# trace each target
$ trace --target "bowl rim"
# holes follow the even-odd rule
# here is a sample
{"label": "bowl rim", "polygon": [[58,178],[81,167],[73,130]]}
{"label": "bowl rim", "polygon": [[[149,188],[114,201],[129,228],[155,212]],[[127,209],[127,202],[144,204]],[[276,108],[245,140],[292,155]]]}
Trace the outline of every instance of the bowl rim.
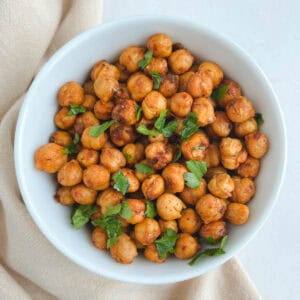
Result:
{"label": "bowl rim", "polygon": [[[57,250],[81,267],[106,278],[134,283],[147,284],[165,284],[178,282],[190,279],[203,274],[221,265],[233,257],[247,245],[254,237],[268,219],[278,199],[286,171],[287,159],[287,141],[286,128],[281,107],[275,93],[269,80],[261,68],[257,63],[243,48],[226,36],[217,32],[198,22],[184,17],[161,15],[139,15],[123,18],[110,22],[100,24],[81,33],[69,41],[52,55],[36,75],[27,92],[22,103],[16,126],[14,142],[14,154],[15,168],[18,185],[24,202],[32,218],[39,229]],[[45,227],[40,216],[35,211],[30,199],[30,194],[26,187],[24,180],[24,175],[21,167],[23,158],[21,140],[23,123],[26,121],[26,113],[30,104],[30,99],[36,88],[39,85],[40,77],[51,69],[63,55],[78,44],[85,40],[88,36],[100,30],[106,30],[111,27],[142,20],[145,21],[160,21],[193,27],[211,36],[227,46],[233,48],[243,56],[243,58],[256,68],[265,82],[264,83],[269,91],[277,111],[277,117],[280,122],[283,144],[281,148],[283,160],[280,164],[281,172],[281,177],[274,193],[273,199],[261,220],[241,242],[238,247],[234,248],[229,255],[220,256],[218,260],[212,260],[209,266],[205,268],[195,268],[193,272],[179,276],[176,274],[173,276],[159,278],[159,280],[154,276],[143,279],[143,276],[128,277],[124,278],[124,276],[106,269],[93,268],[92,264],[85,265],[83,260],[82,260],[68,251],[63,244],[57,241],[55,236]]]}

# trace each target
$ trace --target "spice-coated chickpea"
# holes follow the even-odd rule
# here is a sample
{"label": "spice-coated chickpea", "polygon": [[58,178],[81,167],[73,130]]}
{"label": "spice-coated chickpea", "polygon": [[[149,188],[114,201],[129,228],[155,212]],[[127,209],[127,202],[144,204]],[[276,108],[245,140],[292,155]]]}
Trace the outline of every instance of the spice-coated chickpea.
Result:
{"label": "spice-coated chickpea", "polygon": [[188,115],[190,113],[193,102],[193,99],[188,93],[184,92],[180,92],[173,95],[170,100],[170,109],[173,113],[179,117],[184,117]]}
{"label": "spice-coated chickpea", "polygon": [[123,174],[127,179],[129,183],[129,185],[128,192],[130,193],[134,192],[138,190],[140,186],[140,183],[133,170],[128,168],[122,168],[121,170]]}
{"label": "spice-coated chickpea", "polygon": [[197,117],[197,123],[200,127],[205,126],[214,122],[216,118],[215,115],[214,111],[214,107],[211,101],[207,98],[195,98],[192,107],[192,111],[196,113]]}
{"label": "spice-coated chickpea", "polygon": [[225,137],[229,135],[231,131],[232,127],[232,124],[228,118],[225,112],[220,111],[216,111],[215,114],[215,119],[209,126],[212,131],[214,134],[215,135],[219,137]]}
{"label": "spice-coated chickpea", "polygon": [[94,89],[97,96],[101,101],[106,102],[110,101],[115,93],[119,87],[119,84],[117,80],[113,78],[110,78],[98,76],[94,83]]}
{"label": "spice-coated chickpea", "polygon": [[96,102],[94,106],[94,113],[97,118],[101,120],[107,120],[111,119],[111,115],[114,105],[114,104],[112,101],[104,102],[100,100]]}
{"label": "spice-coated chickpea", "polygon": [[181,232],[193,234],[197,232],[199,229],[201,225],[201,221],[198,215],[195,211],[195,210],[191,208],[186,208],[188,209],[184,209],[182,212],[181,218],[178,219],[178,225]]}
{"label": "spice-coated chickpea", "polygon": [[146,246],[142,244],[135,238],[135,234],[134,231],[131,231],[130,234],[131,239],[132,239],[136,246],[138,250],[145,249]]}
{"label": "spice-coated chickpea", "polygon": [[94,65],[91,72],[91,78],[94,82],[99,76],[103,77],[112,78],[116,80],[119,80],[120,76],[120,72],[118,68],[104,60],[101,60]]}
{"label": "spice-coated chickpea", "polygon": [[185,166],[182,165],[178,163],[172,163],[167,166],[166,166],[162,172],[162,176],[164,179],[166,186],[166,191],[170,193],[178,193],[183,191],[185,186],[184,173],[188,172]]}
{"label": "spice-coated chickpea", "polygon": [[[135,169],[135,173],[136,179],[137,177],[139,181],[142,182],[148,177],[151,175],[148,173],[142,173],[137,170],[139,169]],[[144,160],[140,161],[140,163],[144,164],[148,164],[147,160]]]}
{"label": "spice-coated chickpea", "polygon": [[126,99],[130,99],[130,95],[126,84],[125,83],[121,83],[120,85],[119,83],[119,87],[116,91],[114,95],[115,103],[117,103],[121,100]]}
{"label": "spice-coated chickpea", "polygon": [[135,237],[141,244],[145,245],[149,245],[153,243],[158,237],[161,233],[160,227],[158,222],[154,219],[149,218],[145,218],[142,222],[135,225],[134,230]]}
{"label": "spice-coated chickpea", "polygon": [[164,180],[160,175],[156,174],[152,174],[143,181],[142,186],[142,191],[145,198],[149,200],[153,200],[157,198],[164,193],[165,189],[165,185]]}
{"label": "spice-coated chickpea", "polygon": [[79,153],[78,153],[76,158],[81,165],[81,166],[86,167],[87,167],[98,162],[99,158],[99,154],[96,150],[83,148]]}
{"label": "spice-coated chickpea", "polygon": [[69,110],[67,107],[63,107],[55,114],[54,121],[56,126],[61,129],[68,129],[73,126],[74,122],[75,124],[76,116],[74,115],[68,115]]}
{"label": "spice-coated chickpea", "polygon": [[128,99],[124,99],[115,105],[112,111],[112,118],[122,124],[127,125],[131,125],[135,124],[137,120],[136,119],[137,114],[136,107],[136,102],[132,100]]}
{"label": "spice-coated chickpea", "polygon": [[72,196],[76,202],[82,205],[90,205],[94,203],[96,199],[97,193],[98,192],[87,187],[83,184],[79,184],[75,186],[73,186],[71,192]]}
{"label": "spice-coated chickpea", "polygon": [[162,219],[159,219],[159,225],[161,229],[161,232],[164,233],[167,229],[171,229],[177,233],[178,231],[178,226],[176,220],[172,220],[166,221]]}
{"label": "spice-coated chickpea", "polygon": [[106,189],[109,185],[110,181],[110,174],[108,170],[104,167],[100,165],[92,165],[88,167],[83,171],[83,181],[85,185],[91,189],[98,190],[102,190]]}
{"label": "spice-coated chickpea", "polygon": [[127,71],[131,73],[136,72],[139,68],[138,63],[139,61],[144,59],[144,55],[145,49],[141,47],[135,46],[130,46],[124,50],[121,54],[119,58],[119,63],[124,66],[126,67]]}
{"label": "spice-coated chickpea", "polygon": [[231,199],[234,202],[245,204],[251,200],[251,199],[254,195],[256,190],[255,185],[255,184],[252,179],[248,178],[241,178],[237,176],[235,176],[232,178],[234,182],[234,188]]}
{"label": "spice-coated chickpea", "polygon": [[129,143],[133,143],[134,142],[136,138],[136,134],[132,126],[129,126],[118,123],[114,123],[110,128],[110,136],[111,140],[116,146],[121,147]]}
{"label": "spice-coated chickpea", "polygon": [[207,150],[204,161],[206,162],[206,165],[208,168],[213,167],[217,167],[220,163],[220,153],[218,145],[214,144],[210,144]]}
{"label": "spice-coated chickpea", "polygon": [[97,198],[97,203],[101,208],[101,213],[104,214],[105,214],[109,206],[114,206],[120,203],[123,198],[123,195],[119,192],[112,188],[109,188],[101,192]]}
{"label": "spice-coated chickpea", "polygon": [[119,83],[120,82],[126,82],[128,79],[130,75],[130,74],[126,68],[126,67],[122,65],[118,62],[115,64],[118,69],[120,73]]}
{"label": "spice-coated chickpea", "polygon": [[86,148],[90,148],[95,150],[99,150],[103,147],[107,140],[107,136],[106,133],[103,133],[96,137],[90,135],[90,131],[91,127],[88,127],[84,129],[84,130],[81,137],[81,141],[82,145]]}
{"label": "spice-coated chickpea", "polygon": [[220,166],[216,167],[212,167],[208,168],[206,175],[205,173],[205,177],[207,180],[211,180],[213,177],[214,176],[218,174],[227,173],[226,169]]}
{"label": "spice-coated chickpea", "polygon": [[59,89],[58,96],[58,101],[60,106],[70,106],[71,104],[76,105],[81,105],[84,100],[84,90],[79,83],[75,82],[67,82]]}
{"label": "spice-coated chickpea", "polygon": [[166,261],[166,258],[162,258],[160,257],[155,244],[147,245],[144,251],[144,254],[145,258],[146,258],[152,262],[158,263],[162,263]]}
{"label": "spice-coated chickpea", "polygon": [[179,76],[177,75],[172,74],[168,74],[164,76],[163,75],[159,88],[159,92],[165,97],[170,97],[176,93],[178,89],[179,85]]}
{"label": "spice-coated chickpea", "polygon": [[180,194],[181,199],[188,205],[195,205],[198,200],[206,193],[206,189],[207,185],[205,179],[202,178],[200,183],[199,187],[195,188],[192,188],[185,186],[183,191]]}
{"label": "spice-coated chickpea", "polygon": [[100,122],[99,121],[93,113],[89,111],[86,112],[78,116],[77,117],[74,124],[74,131],[79,134],[82,134],[85,128],[94,126],[99,125]]}
{"label": "spice-coated chickpea", "polygon": [[81,182],[82,178],[82,169],[79,164],[77,160],[74,159],[68,162],[67,162],[62,166],[58,172],[57,177],[58,182],[62,185],[65,186],[73,186]]}
{"label": "spice-coated chickpea", "polygon": [[257,132],[252,134],[250,134],[245,136],[245,142],[248,153],[253,157],[258,159],[264,156],[268,150],[269,146],[269,141],[266,135],[260,131]]}
{"label": "spice-coated chickpea", "polygon": [[110,173],[114,173],[118,171],[118,170],[126,165],[126,160],[122,152],[119,150],[115,148],[111,148],[107,147],[108,148],[103,148],[100,155],[100,162],[105,168],[109,170]]}
{"label": "spice-coated chickpea", "polygon": [[223,173],[216,175],[209,181],[208,186],[209,191],[215,196],[221,198],[225,199],[229,197],[231,197],[233,191],[235,187],[234,182],[231,177],[227,174],[226,173]]}
{"label": "spice-coated chickpea", "polygon": [[59,188],[56,193],[55,198],[60,204],[68,206],[75,204],[75,201],[73,197],[72,196],[71,191],[71,187],[65,187],[63,186]]}
{"label": "spice-coated chickpea", "polygon": [[86,81],[83,86],[84,90],[84,93],[90,95],[96,96],[96,95],[94,91],[93,81],[91,80],[87,81]]}
{"label": "spice-coated chickpea", "polygon": [[54,143],[49,143],[42,146],[37,149],[34,156],[35,158],[35,167],[39,170],[44,171],[48,173],[54,173],[58,171],[67,161],[68,155],[63,153],[64,147],[61,146]]}
{"label": "spice-coated chickpea", "polygon": [[179,235],[179,237],[176,242],[175,249],[175,256],[180,259],[188,259],[194,256],[200,248],[200,246],[196,238],[195,238],[191,235],[187,233],[183,233]]}
{"label": "spice-coated chickpea", "polygon": [[227,208],[225,215],[225,218],[231,223],[237,225],[241,225],[247,222],[249,217],[249,209],[246,205],[238,203],[230,203]]}
{"label": "spice-coated chickpea", "polygon": [[92,233],[92,241],[96,248],[102,250],[106,249],[107,243],[108,238],[106,232],[103,228],[99,227],[95,227]]}
{"label": "spice-coated chickpea", "polygon": [[165,97],[160,93],[156,91],[151,91],[144,99],[142,103],[143,114],[146,118],[152,120],[150,119],[156,118],[158,117],[161,111],[167,108],[167,101]]}
{"label": "spice-coated chickpea", "polygon": [[171,37],[166,34],[162,33],[158,33],[149,37],[147,41],[147,48],[151,51],[152,51],[154,56],[157,57],[167,57],[171,55],[172,51],[172,41]]}
{"label": "spice-coated chickpea", "polygon": [[145,155],[147,160],[151,165],[154,169],[158,170],[163,168],[169,163],[172,161],[173,156],[171,147],[162,142],[155,142],[148,145],[145,150]]}
{"label": "spice-coated chickpea", "polygon": [[149,143],[160,142],[162,142],[167,143],[168,139],[169,138],[163,137],[165,136],[161,133],[158,134],[158,135],[154,137],[155,136],[148,136],[148,139]]}
{"label": "spice-coated chickpea", "polygon": [[215,63],[207,61],[201,63],[198,69],[198,72],[205,71],[206,71],[211,78],[212,79],[214,88],[216,88],[220,83],[223,79],[224,75],[222,70],[219,65],[218,65]]}
{"label": "spice-coated chickpea", "polygon": [[220,87],[225,86],[223,85],[227,86],[227,90],[223,98],[218,101],[218,105],[225,108],[226,105],[232,100],[237,98],[241,96],[241,89],[238,83],[232,80],[223,80],[223,81],[220,85]]}
{"label": "spice-coated chickpea", "polygon": [[187,92],[193,97],[208,97],[211,95],[213,88],[213,83],[211,78],[207,73],[202,71],[203,72],[197,72],[190,77],[188,82],[187,85]]}
{"label": "spice-coated chickpea", "polygon": [[168,61],[170,67],[174,74],[182,74],[190,69],[194,61],[194,57],[192,56],[188,50],[184,49],[180,49],[175,51],[169,56]]}
{"label": "spice-coated chickpea", "polygon": [[212,238],[216,241],[220,240],[223,236],[224,237],[227,233],[226,223],[222,221],[216,221],[208,224],[204,224],[200,229],[199,234],[202,238],[207,238],[205,239]]}
{"label": "spice-coated chickpea", "polygon": [[254,118],[251,118],[243,122],[239,123],[235,123],[234,126],[235,134],[239,137],[244,137],[244,136],[249,134],[254,133],[256,132],[258,128],[257,123]]}
{"label": "spice-coated chickpea", "polygon": [[174,220],[180,218],[182,210],[186,207],[182,200],[173,194],[169,193],[164,193],[158,198],[156,203],[157,211],[158,214],[162,219],[167,220]]}
{"label": "spice-coated chickpea", "polygon": [[50,138],[50,142],[52,142],[64,147],[70,145],[72,142],[72,138],[70,134],[68,132],[59,130],[53,133]]}
{"label": "spice-coated chickpea", "polygon": [[242,177],[253,177],[253,178],[257,176],[259,172],[260,168],[260,161],[257,159],[250,156],[248,156],[246,161],[239,166],[237,170],[238,175]]}
{"label": "spice-coated chickpea", "polygon": [[153,81],[148,77],[144,74],[139,72],[132,75],[131,75],[127,82],[127,87],[132,99],[136,101],[141,101],[146,95],[152,91],[153,85]]}
{"label": "spice-coated chickpea", "polygon": [[82,102],[82,106],[85,107],[88,111],[92,111],[96,102],[96,97],[94,95],[86,94],[84,96],[84,101]]}
{"label": "spice-coated chickpea", "polygon": [[122,152],[126,159],[127,164],[132,165],[140,161],[144,158],[144,145],[140,143],[129,143],[123,147]]}
{"label": "spice-coated chickpea", "polygon": [[187,72],[186,72],[181,75],[180,74],[179,81],[179,91],[182,92],[186,92],[187,90],[187,86],[188,82],[191,77],[192,76],[196,73],[195,72],[189,71]]}
{"label": "spice-coated chickpea", "polygon": [[127,199],[126,201],[128,204],[130,208],[132,215],[132,217],[126,221],[130,224],[136,224],[141,222],[144,220],[145,216],[146,205],[145,205],[144,201],[137,199]]}
{"label": "spice-coated chickpea", "polygon": [[163,58],[157,58],[153,57],[150,62],[144,70],[144,71],[147,75],[151,76],[153,72],[157,72],[161,75],[163,75],[167,74],[168,70],[168,67],[167,60]]}
{"label": "spice-coated chickpea", "polygon": [[225,110],[226,108],[226,113],[229,119],[233,122],[243,122],[253,117],[254,117],[255,113],[252,103],[245,97],[242,96],[240,97],[232,100],[226,105]]}

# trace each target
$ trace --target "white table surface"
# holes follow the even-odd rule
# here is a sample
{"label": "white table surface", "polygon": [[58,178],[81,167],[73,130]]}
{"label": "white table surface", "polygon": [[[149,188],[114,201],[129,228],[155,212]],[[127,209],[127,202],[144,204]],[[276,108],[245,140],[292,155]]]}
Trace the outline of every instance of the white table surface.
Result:
{"label": "white table surface", "polygon": [[299,179],[300,163],[300,108],[300,1],[294,0],[226,0],[158,0],[104,0],[104,22],[115,20],[120,18],[138,14],[162,14],[188,17],[217,31],[234,40],[250,53],[259,64],[269,78],[280,100],[287,126],[288,140],[288,165],[284,183],[276,206],[270,218],[256,237],[240,252],[239,257],[264,299],[280,300],[285,299],[300,299],[300,197],[298,196],[300,185]]}

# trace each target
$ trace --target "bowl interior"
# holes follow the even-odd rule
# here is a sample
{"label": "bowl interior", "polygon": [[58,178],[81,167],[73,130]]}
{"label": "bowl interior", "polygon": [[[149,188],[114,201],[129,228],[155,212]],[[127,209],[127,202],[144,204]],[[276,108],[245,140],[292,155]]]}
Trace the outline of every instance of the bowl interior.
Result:
{"label": "bowl interior", "polygon": [[[141,283],[156,284],[180,281],[197,276],[226,261],[248,242],[267,217],[276,198],[284,171],[285,161],[285,135],[279,106],[270,86],[262,72],[241,49],[221,36],[188,21],[168,17],[140,17],[106,24],[93,29],[77,37],[56,53],[43,68],[34,81],[22,106],[17,127],[15,149],[16,170],[20,188],[26,204],[33,218],[46,237],[61,251],[67,256],[82,266],[101,275],[121,280]],[[184,261],[170,259],[164,264],[153,264],[140,257],[131,265],[119,265],[104,251],[97,250],[92,244],[89,229],[76,230],[70,226],[70,216],[71,210],[56,203],[53,198],[56,188],[54,177],[38,171],[34,167],[33,155],[36,149],[43,144],[47,143],[50,135],[55,130],[53,119],[57,106],[56,94],[60,86],[65,82],[74,80],[83,83],[87,77],[92,66],[97,60],[104,59],[114,62],[120,53],[126,46],[134,44],[145,44],[146,38],[155,32],[165,32],[171,36],[175,42],[181,42],[200,60],[212,60],[221,65],[227,77],[239,82],[245,95],[253,101],[256,111],[263,114],[265,121],[262,129],[269,137],[271,144],[270,151],[263,160],[261,171],[256,181],[257,189],[256,195],[249,205],[251,212],[249,222],[241,227],[230,227],[229,238],[225,255],[205,258],[197,266],[191,267]]]}

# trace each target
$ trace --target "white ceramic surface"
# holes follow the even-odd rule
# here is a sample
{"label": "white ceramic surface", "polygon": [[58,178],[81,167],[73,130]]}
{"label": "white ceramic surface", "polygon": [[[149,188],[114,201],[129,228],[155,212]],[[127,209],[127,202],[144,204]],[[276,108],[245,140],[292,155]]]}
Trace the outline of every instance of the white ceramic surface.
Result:
{"label": "white ceramic surface", "polygon": [[[226,261],[237,253],[256,233],[269,215],[278,195],[285,169],[286,157],[286,141],[283,121],[279,104],[269,83],[262,71],[242,49],[218,34],[189,21],[183,19],[164,17],[139,17],[108,23],[85,32],[67,44],[52,57],[36,77],[23,103],[17,126],[15,140],[15,159],[18,182],[26,205],[34,220],[44,234],[61,252],[80,265],[101,275],[120,280],[149,284],[160,284],[185,280],[202,274]],[[156,32],[165,32],[172,36],[173,40],[183,43],[196,57],[215,61],[221,65],[227,76],[241,83],[244,94],[252,100],[257,111],[263,113],[265,121],[262,130],[270,137],[271,147],[269,153],[263,160],[262,168],[257,182],[257,194],[249,205],[251,212],[249,222],[243,226],[230,228],[230,235],[225,255],[204,259],[197,266],[191,267],[186,262],[172,259],[161,265],[153,264],[140,257],[131,266],[116,264],[107,253],[98,251],[92,244],[87,230],[74,230],[70,225],[70,209],[57,204],[53,199],[55,188],[53,177],[35,170],[33,160],[34,151],[41,145],[47,142],[50,134],[54,131],[53,116],[57,109],[56,94],[58,89],[64,82],[72,80],[83,82],[93,64],[100,59],[115,60],[123,48],[131,44],[144,44],[146,37]]]}

